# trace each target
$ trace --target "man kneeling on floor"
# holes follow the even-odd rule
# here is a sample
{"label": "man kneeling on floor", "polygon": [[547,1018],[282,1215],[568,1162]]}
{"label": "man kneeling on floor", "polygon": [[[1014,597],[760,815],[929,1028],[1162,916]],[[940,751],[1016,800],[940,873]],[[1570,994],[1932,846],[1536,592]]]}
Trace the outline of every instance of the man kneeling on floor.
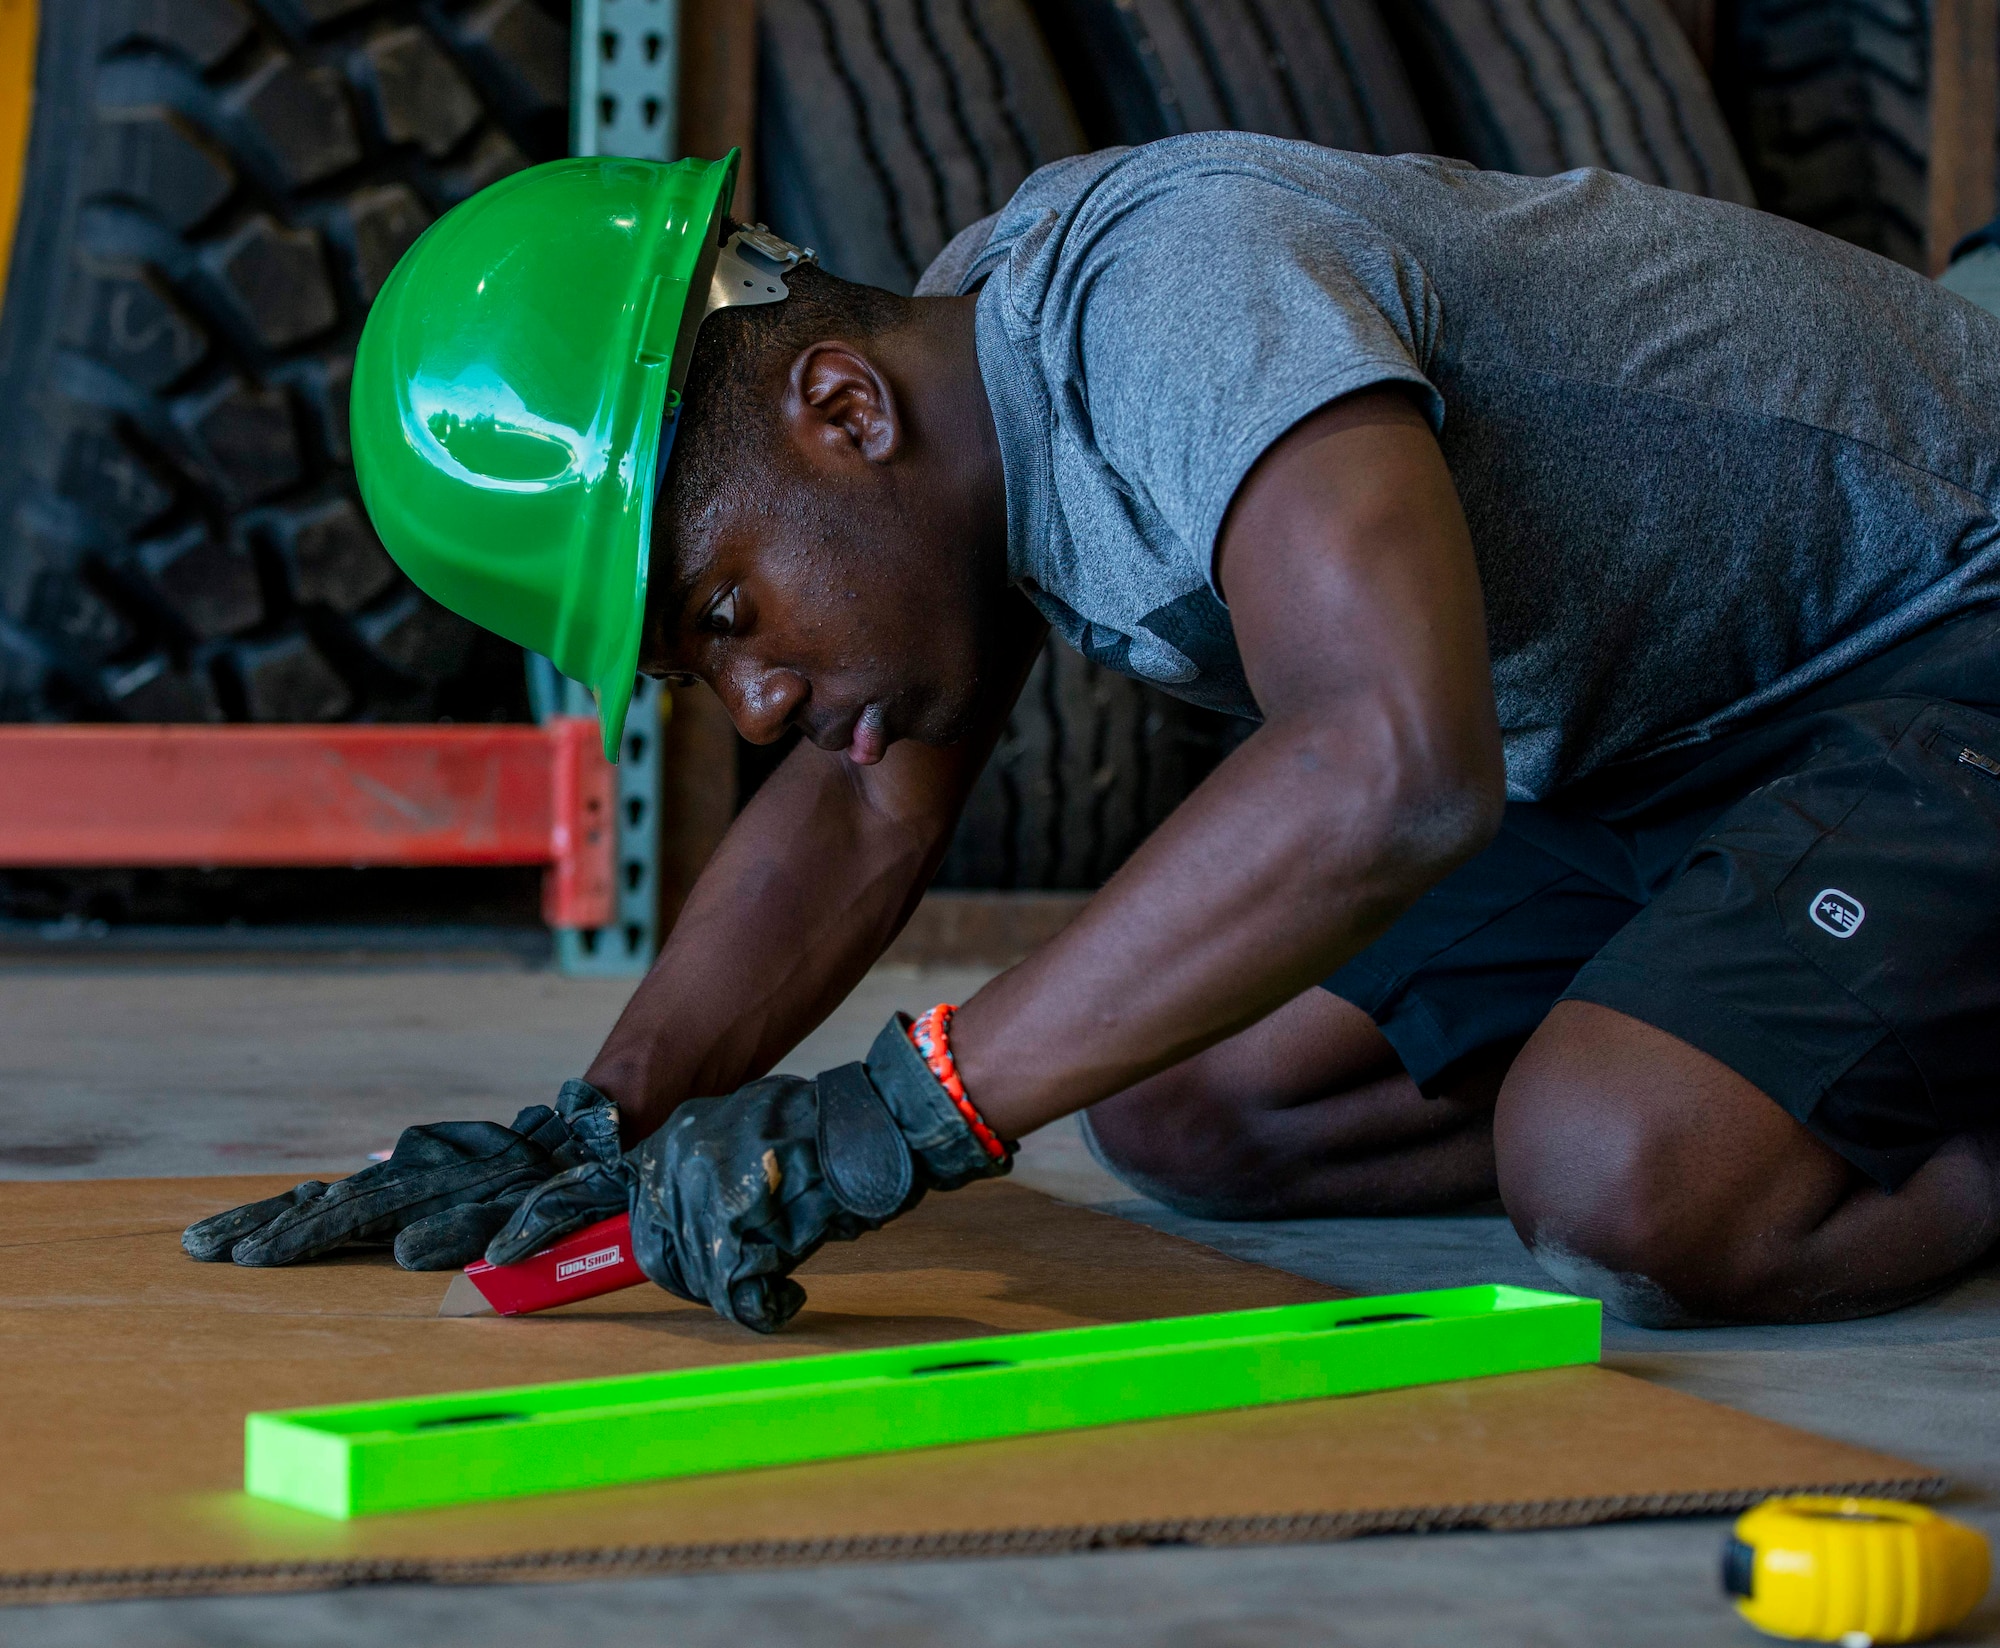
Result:
{"label": "man kneeling on floor", "polygon": [[[352,392],[356,466],[380,537],[421,588],[596,688],[608,750],[616,747],[636,672],[713,686],[746,738],[805,737],[740,815],[587,1077],[515,1120],[413,1129],[383,1166],[195,1225],[194,1256],[270,1265],[387,1237],[413,1268],[514,1261],[591,1221],[630,1210],[638,1259],[659,1285],[769,1332],[804,1302],[791,1271],[823,1242],[870,1232],[933,1191],[1008,1171],[1013,1139],[1078,1109],[1102,1161],[1139,1191],[1200,1215],[1245,1219],[1436,1212],[1494,1196],[1553,1277],[1641,1324],[1815,1320],[1887,1310],[1935,1289],[2000,1238],[2000,321],[1889,262],[1776,218],[1590,171],[1537,180],[1226,133],[1061,161],[949,246],[911,299],[839,281],[778,238],[727,218],[734,164],[562,161],[501,182],[439,221],[406,256],[370,316]],[[885,1027],[867,1059],[809,1080],[764,1075],[862,978],[923,894],[1049,628],[1098,663],[1259,724],[1056,938],[963,1003]]]}

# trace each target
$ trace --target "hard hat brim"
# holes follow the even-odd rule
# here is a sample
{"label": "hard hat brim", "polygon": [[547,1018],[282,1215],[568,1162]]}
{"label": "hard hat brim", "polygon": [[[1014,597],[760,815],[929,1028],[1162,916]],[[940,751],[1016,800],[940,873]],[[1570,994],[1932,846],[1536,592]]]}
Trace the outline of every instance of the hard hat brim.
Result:
{"label": "hard hat brim", "polygon": [[[650,424],[652,435],[643,434],[633,456],[641,477],[635,527],[622,534],[606,567],[591,569],[608,584],[616,583],[630,588],[629,606],[623,614],[619,638],[608,664],[589,685],[595,697],[605,757],[615,765],[618,760],[630,704],[635,692],[639,656],[642,646],[648,592],[655,481],[659,458],[659,427],[664,405],[657,410],[648,405],[642,429]],[[608,605],[609,595],[599,597]]]}
{"label": "hard hat brim", "polygon": [[605,758],[616,765],[636,683],[646,619],[654,512],[670,456],[678,418],[671,391],[657,410],[648,405],[647,418],[635,456],[641,479],[637,532],[631,573],[632,599],[624,630],[609,672],[590,684],[596,700]]}
{"label": "hard hat brim", "polygon": [[[669,370],[648,379],[632,456],[635,464],[635,523],[618,547],[630,552],[630,605],[610,667],[589,684],[596,698],[602,743],[607,761],[617,764],[636,681],[646,619],[654,513],[671,455],[673,431],[677,425],[679,396],[695,336],[705,316],[705,295],[719,237],[717,231],[733,195],[739,152],[733,148],[722,160],[712,163],[704,174],[703,205],[695,215],[707,217],[706,251],[687,281],[685,307],[676,326]],[[620,552],[605,571],[610,578],[623,582]]]}

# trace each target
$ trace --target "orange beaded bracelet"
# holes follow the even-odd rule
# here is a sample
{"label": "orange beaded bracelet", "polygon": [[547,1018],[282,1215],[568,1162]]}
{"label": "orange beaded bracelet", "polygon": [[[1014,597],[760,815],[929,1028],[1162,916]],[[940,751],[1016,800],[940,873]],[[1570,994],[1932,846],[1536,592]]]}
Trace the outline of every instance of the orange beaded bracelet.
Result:
{"label": "orange beaded bracelet", "polygon": [[909,1030],[910,1040],[989,1156],[997,1161],[1006,1158],[1008,1148],[987,1123],[967,1096],[949,1046],[948,1027],[956,1007],[939,1003],[912,1023]]}

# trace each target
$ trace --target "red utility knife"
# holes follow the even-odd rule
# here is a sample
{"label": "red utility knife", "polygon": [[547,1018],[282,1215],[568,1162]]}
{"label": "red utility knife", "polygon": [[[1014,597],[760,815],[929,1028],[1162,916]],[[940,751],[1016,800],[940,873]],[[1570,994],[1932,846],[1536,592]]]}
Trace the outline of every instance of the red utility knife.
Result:
{"label": "red utility knife", "polygon": [[633,1256],[629,1216],[622,1214],[592,1225],[514,1264],[501,1266],[478,1260],[453,1280],[439,1309],[440,1316],[468,1316],[491,1313],[507,1316],[527,1314],[634,1286],[648,1280]]}

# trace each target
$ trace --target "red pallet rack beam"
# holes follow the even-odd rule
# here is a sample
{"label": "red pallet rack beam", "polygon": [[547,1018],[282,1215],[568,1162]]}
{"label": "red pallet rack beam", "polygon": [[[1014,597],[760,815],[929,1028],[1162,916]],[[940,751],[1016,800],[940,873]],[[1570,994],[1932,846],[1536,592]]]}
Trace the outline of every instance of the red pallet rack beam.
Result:
{"label": "red pallet rack beam", "polygon": [[545,865],[544,917],[552,927],[594,928],[610,922],[614,906],[615,836],[613,771],[602,756],[594,720],[560,716],[538,726],[8,726],[0,735],[0,867],[232,867]]}

